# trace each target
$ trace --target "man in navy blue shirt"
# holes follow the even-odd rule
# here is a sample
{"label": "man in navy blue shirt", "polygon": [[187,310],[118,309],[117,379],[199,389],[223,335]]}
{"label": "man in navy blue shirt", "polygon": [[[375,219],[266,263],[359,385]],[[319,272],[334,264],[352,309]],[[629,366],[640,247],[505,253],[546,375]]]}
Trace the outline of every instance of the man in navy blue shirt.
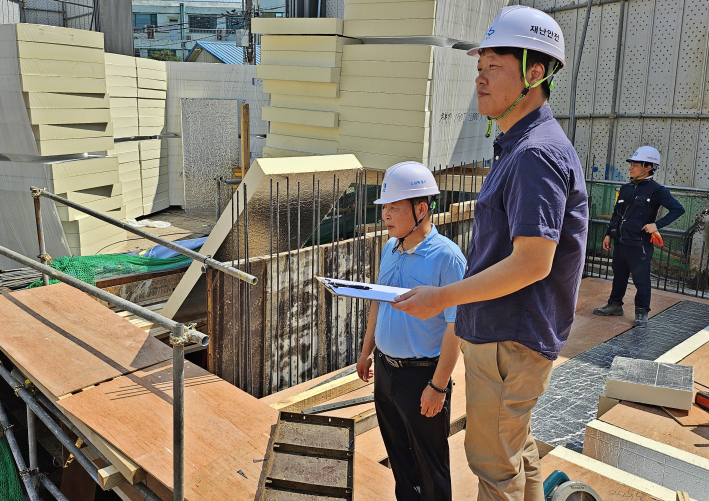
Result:
{"label": "man in navy blue shirt", "polygon": [[461,339],[466,369],[467,420],[465,446],[469,466],[479,479],[479,500],[542,500],[544,496],[539,457],[530,426],[532,408],[548,386],[553,362],[570,333],[582,274],[588,222],[587,197],[583,172],[575,150],[554,118],[548,104],[550,78],[564,66],[564,38],[558,25],[549,15],[527,7],[515,6],[502,8],[479,47],[470,53],[479,57],[477,83],[478,111],[496,121],[502,132],[494,142],[494,162],[480,192],[475,209],[472,245],[467,259],[468,267],[464,280],[444,287],[418,287],[400,297],[395,307],[423,319],[454,305],[458,305],[454,331]]}
{"label": "man in navy blue shirt", "polygon": [[[612,266],[614,274],[612,290],[607,305],[594,310],[594,314],[604,316],[624,316],[623,301],[630,274],[637,290],[635,298],[635,326],[645,327],[648,322],[648,314],[650,310],[651,290],[650,267],[654,249],[651,236],[660,229],[670,224],[683,215],[685,211],[682,205],[672,196],[667,188],[654,181],[653,176],[660,163],[660,153],[652,146],[641,146],[628,161],[630,165],[630,182],[621,187],[610,223],[602,244],[605,250],[611,250],[611,238],[615,243]],[[668,214],[655,222],[660,205],[668,209]]]}

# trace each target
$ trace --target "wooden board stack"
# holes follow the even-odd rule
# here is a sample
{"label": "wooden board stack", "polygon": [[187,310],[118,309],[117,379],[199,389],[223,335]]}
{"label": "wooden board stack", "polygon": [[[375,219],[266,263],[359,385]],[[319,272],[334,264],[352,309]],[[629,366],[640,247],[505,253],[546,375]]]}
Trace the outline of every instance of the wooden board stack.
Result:
{"label": "wooden board stack", "polygon": [[[2,123],[31,124],[32,141],[22,138],[25,151],[0,151],[6,153],[47,156],[73,154],[110,149],[113,145],[113,136],[108,99],[106,93],[103,33],[23,23],[0,26],[0,73],[3,77],[0,84],[0,92],[8,96],[22,96],[27,116],[10,116],[21,113],[20,108],[11,112],[4,106]],[[15,132],[9,131],[8,135],[26,133],[28,128],[20,127]]]}
{"label": "wooden board stack", "polygon": [[507,4],[507,0],[417,0],[401,2],[400,0],[346,0],[344,12],[344,36],[357,38],[370,37],[434,37],[443,41],[451,41],[480,42],[492,20],[500,9]]}
{"label": "wooden board stack", "polygon": [[113,126],[114,138],[124,138],[139,136],[138,121],[137,77],[135,57],[105,53],[106,83],[109,96]]}
{"label": "wooden board stack", "polygon": [[137,83],[139,136],[154,136],[165,133],[165,107],[167,91],[167,71],[165,62],[142,58],[135,58],[137,73]]}
{"label": "wooden board stack", "polygon": [[271,123],[264,150],[264,157],[304,156],[314,154],[336,154],[338,149],[340,77],[344,47],[350,44],[360,44],[360,41],[342,37],[342,20],[325,18],[321,19],[256,19],[253,25],[254,33],[262,33],[261,64],[257,68],[257,77],[263,79],[263,92],[272,94],[270,107],[264,107],[262,117]]}
{"label": "wooden board stack", "polygon": [[158,139],[154,140],[139,141],[140,168],[142,187],[142,192],[143,214],[147,215],[165,209],[170,205],[169,200],[169,189],[167,143],[167,139]]}
{"label": "wooden board stack", "polygon": [[141,168],[139,149],[139,143],[134,141],[115,143],[114,149],[108,151],[106,154],[117,157],[119,166],[119,179],[122,184],[123,190],[123,202],[125,209],[125,217],[133,219],[143,215],[143,200]]}

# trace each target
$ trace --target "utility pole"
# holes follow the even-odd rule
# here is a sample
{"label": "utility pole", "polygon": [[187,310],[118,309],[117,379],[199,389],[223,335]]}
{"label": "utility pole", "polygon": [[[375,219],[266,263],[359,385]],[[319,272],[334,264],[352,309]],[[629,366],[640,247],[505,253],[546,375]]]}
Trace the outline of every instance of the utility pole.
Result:
{"label": "utility pole", "polygon": [[248,36],[247,59],[247,63],[253,64],[255,61],[255,50],[253,36],[251,28],[251,21],[253,17],[253,0],[245,0],[245,10],[247,30]]}

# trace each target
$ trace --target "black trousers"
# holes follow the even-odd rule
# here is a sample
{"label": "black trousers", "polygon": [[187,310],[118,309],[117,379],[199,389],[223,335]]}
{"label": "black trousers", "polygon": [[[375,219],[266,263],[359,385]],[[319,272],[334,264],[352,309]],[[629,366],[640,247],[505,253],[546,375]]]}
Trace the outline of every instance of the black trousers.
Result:
{"label": "black trousers", "polygon": [[614,274],[612,289],[609,302],[623,305],[623,298],[626,292],[629,277],[631,274],[637,291],[635,298],[635,307],[650,312],[651,286],[650,267],[654,248],[652,243],[636,246],[630,246],[615,242],[612,267]]}
{"label": "black trousers", "polygon": [[442,501],[452,500],[448,438],[450,430],[450,392],[446,397],[443,410],[431,418],[421,415],[421,395],[435,371],[435,367],[395,368],[383,359],[376,350],[375,356],[374,401],[379,425],[396,483],[396,497],[398,501],[417,501],[421,500]]}

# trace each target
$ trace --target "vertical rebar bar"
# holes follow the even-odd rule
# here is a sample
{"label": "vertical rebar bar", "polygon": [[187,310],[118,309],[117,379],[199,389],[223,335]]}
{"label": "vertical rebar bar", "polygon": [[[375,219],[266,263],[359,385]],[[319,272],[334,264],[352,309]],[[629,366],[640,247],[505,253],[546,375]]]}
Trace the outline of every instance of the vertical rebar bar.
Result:
{"label": "vertical rebar bar", "polygon": [[[293,305],[292,298],[292,280],[291,243],[292,234],[291,225],[291,214],[290,193],[289,184],[290,178],[286,176],[286,204],[287,226],[287,254],[286,254],[288,266],[288,313],[289,319],[292,314]],[[294,377],[295,373],[293,366],[294,362],[298,362],[294,358],[293,321],[288,321],[289,347],[289,386],[297,384]]]}
{"label": "vertical rebar bar", "polygon": [[[335,243],[336,247],[335,258],[336,263],[335,278],[340,278],[340,256],[339,252],[341,219],[341,207],[344,197],[340,197],[340,179],[337,177],[337,188],[336,192],[337,202],[337,221],[336,230],[337,234]],[[340,343],[339,320],[339,298],[335,298],[336,322],[335,324],[336,328],[336,368],[340,368]]]}
{"label": "vertical rebar bar", "polygon": [[[337,186],[336,175],[333,175],[332,203],[331,218],[332,226],[331,224],[330,273],[333,278],[335,278],[335,224],[336,218]],[[334,337],[336,327],[335,322],[331,319],[330,325],[331,331],[327,339],[329,343],[327,355],[328,359],[328,372],[334,370],[337,366],[336,362],[334,362],[334,351],[333,340],[336,345],[336,340]],[[333,317],[338,299],[333,296],[331,298],[333,307],[331,309],[331,317]]]}
{"label": "vertical rebar bar", "polygon": [[[237,333],[232,346],[232,363],[234,367],[234,375],[235,373],[234,385],[244,390],[242,375],[243,365],[243,350],[241,349],[243,337],[243,330],[242,326],[244,316],[237,313],[236,323],[233,327]],[[243,269],[241,262],[241,224],[242,213],[240,201],[241,189],[236,192],[236,200],[237,208],[235,233],[236,231],[236,242],[237,262],[236,267]],[[242,288],[241,281],[238,282],[236,292],[236,300],[232,307],[238,312],[242,312]]]}
{"label": "vertical rebar bar", "polygon": [[[320,180],[317,180],[317,250],[316,254],[317,258],[316,269],[319,274],[321,271],[321,250],[320,246],[322,221],[321,216],[321,203]],[[320,333],[320,294],[318,289],[316,301],[317,336],[316,351],[314,355],[316,361],[319,361]],[[316,363],[314,368],[313,375],[314,378],[319,375],[318,363]]]}
{"label": "vertical rebar bar", "polygon": [[300,383],[300,375],[301,373],[300,364],[302,348],[301,343],[301,331],[300,304],[301,300],[300,293],[301,272],[300,259],[301,233],[301,184],[299,180],[297,183],[297,211],[296,262],[296,344],[297,348],[296,357],[296,381]]}
{"label": "vertical rebar bar", "polygon": [[314,366],[316,359],[314,355],[316,348],[314,342],[314,320],[315,322],[314,309],[315,279],[315,251],[316,247],[315,236],[316,214],[316,182],[315,175],[312,176],[312,217],[311,240],[311,265],[310,288],[310,345],[309,349],[310,355],[310,369],[306,377],[313,378],[314,372]]}
{"label": "vertical rebar bar", "polygon": [[176,341],[173,345],[173,483],[174,501],[184,501],[184,343],[184,337],[185,326],[178,322],[173,331],[173,335]]}
{"label": "vertical rebar bar", "polygon": [[[231,358],[232,368],[232,384],[237,385],[236,376],[236,363],[234,351],[236,346],[236,322],[237,318],[236,303],[236,286],[234,278],[232,276],[231,285],[231,308],[232,312],[231,321],[231,338],[232,354]],[[239,265],[234,262],[236,242],[235,237],[235,212],[236,208],[235,195],[235,189],[232,184],[232,192],[231,231],[231,237],[232,249],[231,253],[232,267],[236,267]],[[217,350],[213,350],[216,359]],[[238,191],[236,195],[238,197]]]}
{"label": "vertical rebar bar", "polygon": [[273,324],[273,264],[274,260],[273,243],[274,224],[273,207],[273,180],[271,177],[270,182],[270,195],[269,199],[270,221],[270,232],[269,230],[270,246],[269,275],[269,294],[268,298],[269,302],[269,315],[270,319],[269,326],[269,344],[271,351],[271,355],[269,361],[270,372],[268,392],[270,395],[273,391],[274,367],[273,365],[277,351],[274,347]]}
{"label": "vertical rebar bar", "polygon": [[280,246],[281,242],[280,237],[280,183],[276,182],[276,240],[277,244],[276,253],[276,278],[277,282],[276,287],[276,365],[276,372],[277,384],[276,391],[282,390],[283,381],[281,375],[281,359],[280,355],[281,351],[280,342],[281,338],[280,333],[281,324],[280,319],[281,318],[280,311]]}
{"label": "vertical rebar bar", "polygon": [[[35,213],[39,248],[39,258],[43,264],[50,265],[51,261],[48,257],[46,250],[41,213],[40,196],[33,191],[32,193]],[[49,285],[49,276],[46,274],[42,274],[43,285]]]}
{"label": "vertical rebar bar", "polygon": [[[247,383],[251,395],[254,395],[253,353],[252,350],[251,324],[251,312],[250,287],[243,288],[245,294],[244,305],[240,312],[241,316],[245,318],[245,362],[246,378],[245,387]],[[250,274],[249,235],[249,221],[248,202],[247,187],[246,183],[242,183],[243,189],[244,239],[244,247],[245,271]]]}

